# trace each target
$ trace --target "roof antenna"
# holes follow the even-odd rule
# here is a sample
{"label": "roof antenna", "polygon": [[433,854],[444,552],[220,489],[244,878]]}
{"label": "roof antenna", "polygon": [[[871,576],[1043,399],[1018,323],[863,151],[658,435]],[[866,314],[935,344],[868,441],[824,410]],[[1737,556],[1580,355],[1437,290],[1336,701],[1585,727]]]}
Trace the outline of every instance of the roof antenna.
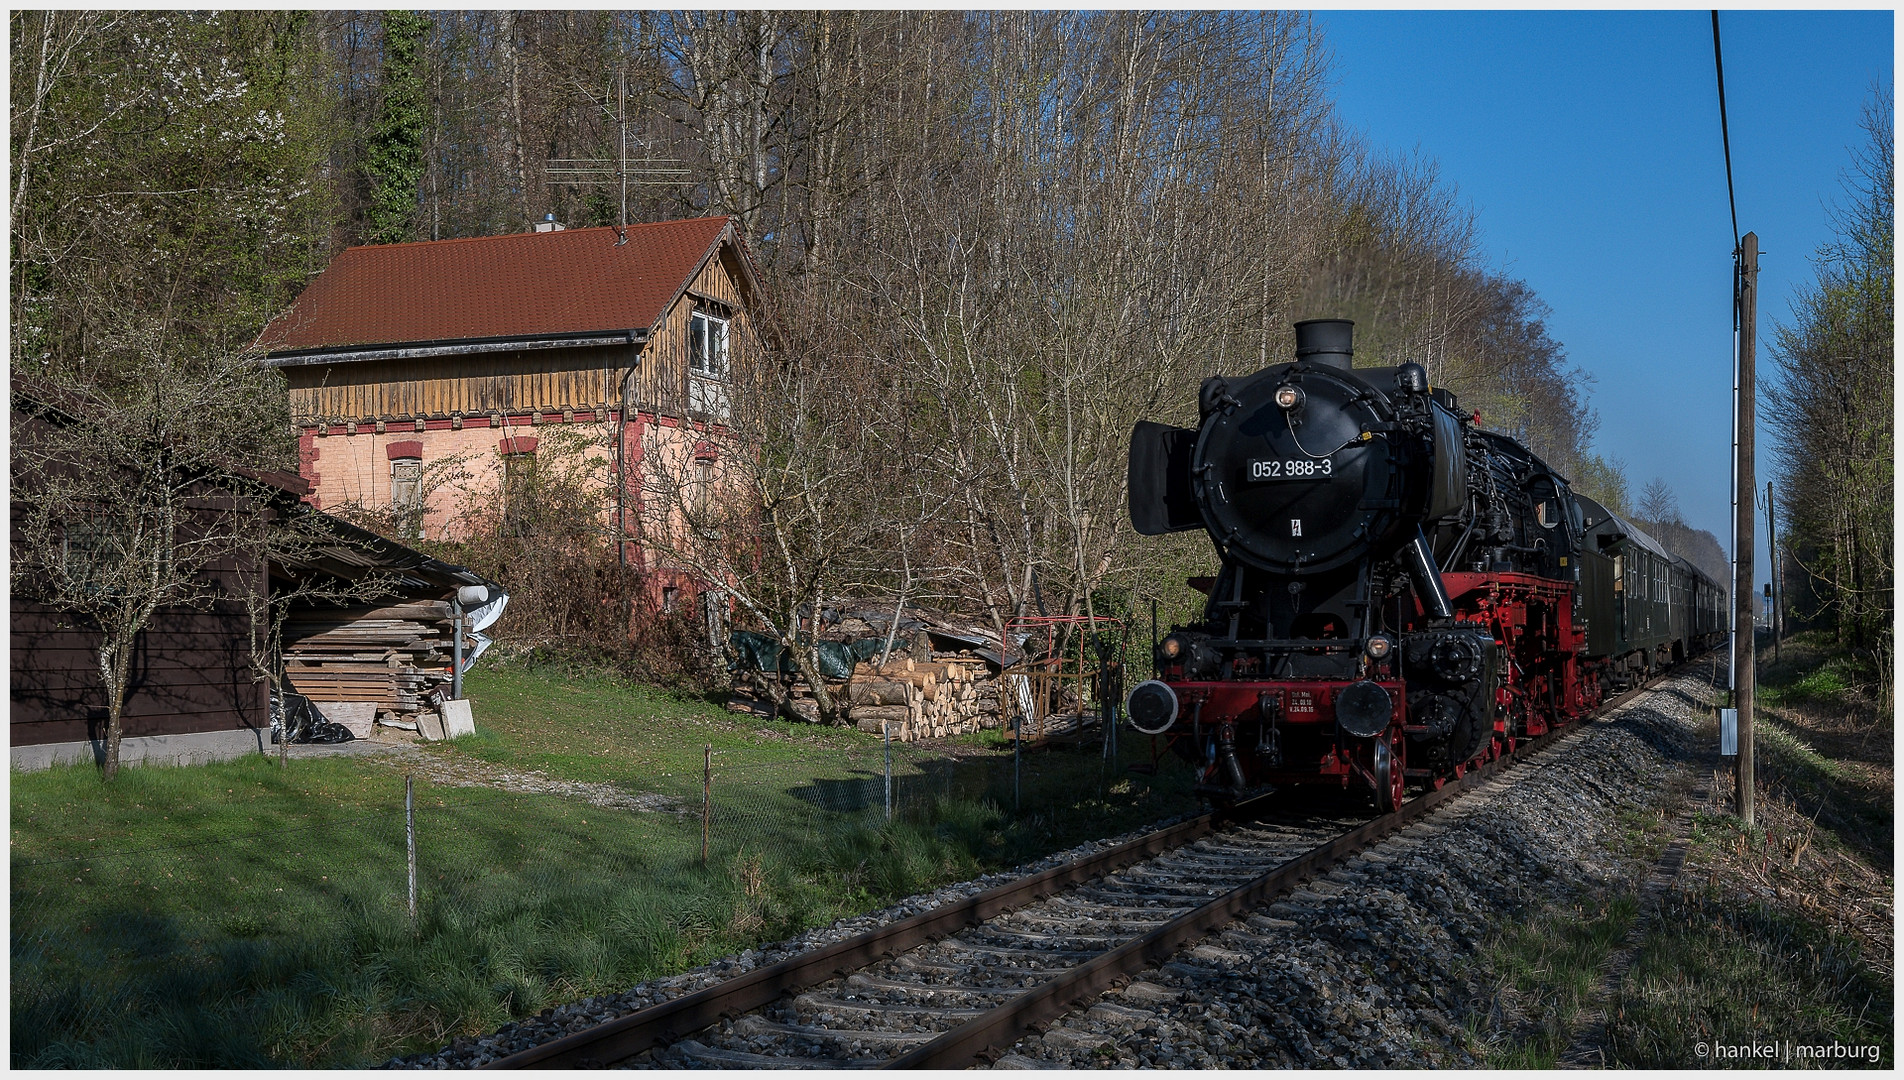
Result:
{"label": "roof antenna", "polygon": [[629,218],[628,193],[629,186],[676,186],[692,179],[691,170],[680,160],[658,156],[640,137],[633,138],[647,156],[636,158],[629,157],[630,134],[626,106],[626,69],[617,72],[615,111],[611,115],[605,102],[599,106],[604,117],[612,117],[616,125],[618,144],[616,157],[596,159],[548,158],[545,171],[545,185],[566,184],[577,185],[616,184],[620,193],[620,218],[616,228],[618,239],[615,246],[623,246],[627,241],[625,230]]}

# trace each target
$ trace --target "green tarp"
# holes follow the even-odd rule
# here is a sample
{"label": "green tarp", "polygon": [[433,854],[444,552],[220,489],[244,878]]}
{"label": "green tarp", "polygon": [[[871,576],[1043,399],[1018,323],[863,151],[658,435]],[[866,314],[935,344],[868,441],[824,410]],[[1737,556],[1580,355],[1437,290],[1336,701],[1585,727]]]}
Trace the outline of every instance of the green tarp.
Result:
{"label": "green tarp", "polygon": [[[791,653],[773,637],[746,631],[732,631],[730,635],[730,645],[734,658],[732,666],[737,670],[776,671],[783,674],[791,674],[796,670]],[[821,641],[817,646],[820,674],[826,679],[844,680],[850,677],[855,664],[876,657],[884,646],[884,638],[870,637],[847,642]],[[895,652],[899,649],[901,642],[895,642]]]}

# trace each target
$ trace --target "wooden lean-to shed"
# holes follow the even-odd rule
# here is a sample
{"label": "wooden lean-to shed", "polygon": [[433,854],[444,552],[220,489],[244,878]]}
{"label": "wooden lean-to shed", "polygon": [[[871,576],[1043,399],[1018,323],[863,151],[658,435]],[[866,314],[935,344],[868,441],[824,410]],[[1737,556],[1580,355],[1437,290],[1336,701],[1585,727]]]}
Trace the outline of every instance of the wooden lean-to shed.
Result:
{"label": "wooden lean-to shed", "polygon": [[[317,506],[413,510],[421,534],[431,539],[459,539],[481,524],[457,517],[470,491],[503,486],[512,460],[533,454],[556,425],[578,426],[605,451],[614,471],[612,502],[601,511],[629,562],[666,573],[643,548],[643,470],[689,470],[709,427],[725,420],[728,374],[751,340],[757,278],[733,218],[713,218],[569,230],[552,225],[513,235],[350,248],[339,255],[259,337],[269,364],[284,375],[301,437],[301,466]],[[430,488],[433,464],[455,458],[468,477],[456,487]]]}
{"label": "wooden lean-to shed", "polygon": [[[295,474],[232,471],[207,473],[196,483],[194,500],[236,508],[268,530],[295,514],[320,518],[328,541],[273,555],[235,548],[202,569],[200,602],[162,607],[136,640],[123,717],[122,762],[194,763],[265,752],[271,741],[273,711],[269,686],[252,667],[252,642],[265,640],[250,598],[290,596],[299,580],[362,581],[371,574],[375,589],[350,607],[292,601],[281,657],[290,691],[310,697],[328,717],[341,704],[364,712],[356,734],[368,735],[377,719],[411,727],[444,700],[453,648],[450,600],[466,587],[481,589],[483,608],[466,628],[466,658],[486,641],[479,632],[508,601],[498,584],[303,505],[311,486]],[[62,762],[104,760],[108,708],[97,656],[101,634],[81,616],[33,598],[32,590],[15,587],[10,598],[10,687],[8,721],[11,764],[29,770]],[[36,401],[16,387],[12,427],[16,446],[50,423],[77,424],[80,419]],[[90,523],[75,514],[61,529],[85,529]]]}

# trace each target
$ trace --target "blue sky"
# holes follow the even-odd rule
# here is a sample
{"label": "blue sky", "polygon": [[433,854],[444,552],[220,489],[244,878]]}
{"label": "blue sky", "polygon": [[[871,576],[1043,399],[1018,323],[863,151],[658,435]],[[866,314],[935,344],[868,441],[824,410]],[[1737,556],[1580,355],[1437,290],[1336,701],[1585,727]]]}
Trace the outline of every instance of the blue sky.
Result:
{"label": "blue sky", "polygon": [[[1601,419],[1596,449],[1624,461],[1633,493],[1656,475],[1673,485],[1687,520],[1730,544],[1731,332],[1731,237],[1708,10],[1665,12],[1320,11],[1315,15],[1333,52],[1334,95],[1340,117],[1381,150],[1423,152],[1474,208],[1491,268],[1524,280],[1554,309],[1548,330],[1594,379],[1589,396]],[[1760,372],[1773,321],[1789,319],[1794,291],[1810,278],[1810,256],[1830,234],[1827,210],[1858,142],[1861,106],[1875,81],[1892,93],[1894,16],[1887,10],[1852,12],[1726,11],[1720,17],[1739,230],[1760,237]],[[1765,581],[1764,528],[1760,513],[1757,581]],[[1771,461],[1761,447],[1758,482],[1761,492]]]}

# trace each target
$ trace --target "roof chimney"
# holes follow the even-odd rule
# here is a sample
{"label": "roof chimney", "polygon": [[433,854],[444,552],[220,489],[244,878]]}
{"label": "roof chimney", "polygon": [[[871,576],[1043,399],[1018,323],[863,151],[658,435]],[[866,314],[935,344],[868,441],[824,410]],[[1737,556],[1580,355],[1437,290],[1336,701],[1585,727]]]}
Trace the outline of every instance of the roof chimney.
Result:
{"label": "roof chimney", "polygon": [[555,221],[555,215],[551,212],[546,215],[544,222],[535,223],[534,232],[539,233],[565,230],[565,226]]}
{"label": "roof chimney", "polygon": [[1353,346],[1353,321],[1344,319],[1313,319],[1294,323],[1297,362],[1307,361],[1312,364],[1347,370],[1352,368]]}

